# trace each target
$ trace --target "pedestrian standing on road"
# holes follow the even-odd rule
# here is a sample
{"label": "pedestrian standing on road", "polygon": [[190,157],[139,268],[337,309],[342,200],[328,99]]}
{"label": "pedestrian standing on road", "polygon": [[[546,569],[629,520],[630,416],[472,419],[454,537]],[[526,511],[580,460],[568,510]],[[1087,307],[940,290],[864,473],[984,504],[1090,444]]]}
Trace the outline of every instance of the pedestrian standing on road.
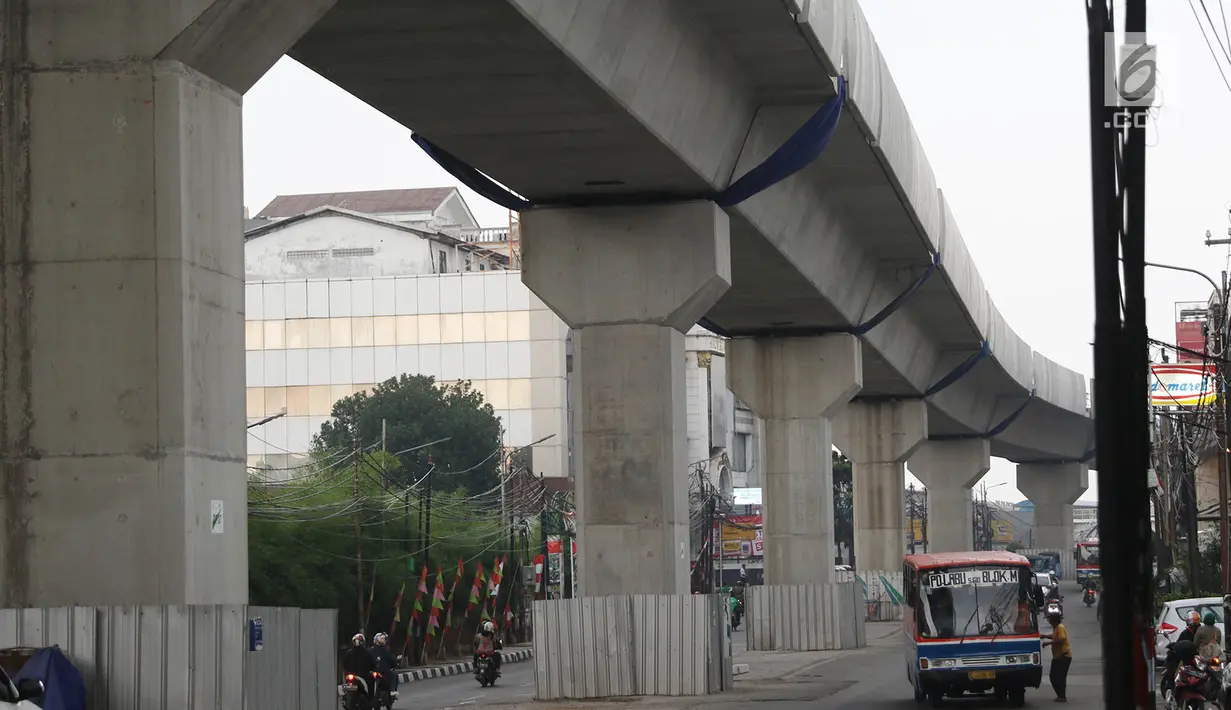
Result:
{"label": "pedestrian standing on road", "polygon": [[1043,646],[1052,646],[1053,656],[1049,671],[1049,679],[1056,694],[1056,702],[1067,702],[1066,694],[1067,676],[1072,660],[1071,647],[1067,630],[1062,621],[1061,614],[1052,614],[1046,617],[1052,628],[1052,633],[1040,635],[1045,640]]}

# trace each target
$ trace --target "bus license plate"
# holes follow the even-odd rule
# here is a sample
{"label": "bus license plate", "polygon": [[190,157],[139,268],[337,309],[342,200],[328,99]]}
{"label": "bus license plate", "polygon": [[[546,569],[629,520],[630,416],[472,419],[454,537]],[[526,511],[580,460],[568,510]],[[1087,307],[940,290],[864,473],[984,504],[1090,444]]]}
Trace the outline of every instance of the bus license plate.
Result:
{"label": "bus license plate", "polygon": [[973,671],[968,674],[969,679],[974,680],[991,680],[995,678],[995,671]]}

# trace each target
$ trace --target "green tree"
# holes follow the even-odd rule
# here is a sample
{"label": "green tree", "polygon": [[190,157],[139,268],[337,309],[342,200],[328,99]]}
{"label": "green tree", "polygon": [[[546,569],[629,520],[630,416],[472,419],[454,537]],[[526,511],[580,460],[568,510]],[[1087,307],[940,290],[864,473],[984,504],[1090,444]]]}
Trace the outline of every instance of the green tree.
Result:
{"label": "green tree", "polygon": [[[426,540],[426,481],[411,489],[396,485],[396,459],[376,453],[361,456],[358,468],[359,484],[356,496],[354,458],[348,453],[319,460],[290,481],[271,484],[256,480],[249,484],[249,598],[253,605],[338,609],[340,642],[361,628],[370,635],[390,628],[394,615],[393,602],[404,583],[406,587],[395,644],[403,644],[421,569],[429,563],[428,589],[433,588],[437,567],[441,570],[446,591],[453,585],[459,558],[466,560],[466,573],[457,589],[462,598],[455,617],[464,610],[475,568],[480,561],[489,573],[495,556],[509,552],[507,528],[501,523],[499,492],[473,496],[462,491],[432,492],[431,540]],[[511,571],[501,591],[502,603],[511,587]],[[358,558],[362,558],[362,588],[359,582]],[[468,624],[476,623],[478,610],[471,613]],[[359,522],[360,540],[355,537],[355,522]],[[430,609],[430,596],[422,601],[425,609]]]}
{"label": "green tree", "polygon": [[833,451],[833,495],[834,517],[834,538],[835,544],[845,543],[848,549],[853,553],[854,544],[853,521],[853,487],[851,462],[842,454]]}
{"label": "green tree", "polygon": [[437,490],[444,492],[461,489],[479,493],[497,485],[500,462],[501,429],[499,419],[480,394],[466,381],[440,387],[432,376],[402,375],[376,385],[371,393],[361,392],[337,401],[332,408],[332,419],[323,425],[313,442],[315,452],[322,457],[352,447],[357,440],[362,448],[380,440],[384,422],[387,450],[399,458],[401,465],[397,472],[404,486],[433,467],[441,474],[436,481]]}

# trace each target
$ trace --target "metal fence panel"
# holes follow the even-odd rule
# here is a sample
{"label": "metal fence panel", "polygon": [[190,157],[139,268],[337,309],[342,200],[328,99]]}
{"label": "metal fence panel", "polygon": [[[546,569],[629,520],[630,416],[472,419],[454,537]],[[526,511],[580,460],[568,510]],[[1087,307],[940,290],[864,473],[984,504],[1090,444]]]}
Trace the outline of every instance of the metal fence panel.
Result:
{"label": "metal fence panel", "polygon": [[624,696],[634,694],[632,659],[633,645],[631,629],[631,597],[617,596],[535,601],[533,607],[535,635],[534,650],[536,677],[536,699]]}
{"label": "metal fence panel", "polygon": [[[88,707],[94,710],[238,710],[242,708],[328,710],[336,708],[336,611],[311,612],[312,635],[302,634],[299,624],[300,611],[292,609],[257,609],[257,613],[274,622],[262,653],[247,653],[247,606],[154,606],[78,607],[0,610],[0,647],[22,646],[39,647],[57,645],[82,674],[86,684]],[[316,685],[315,704],[301,702],[303,668],[308,668]],[[260,695],[262,681],[269,693],[245,704],[245,690]],[[269,675],[255,681],[245,673],[250,662],[255,671]]]}
{"label": "metal fence panel", "polygon": [[300,610],[300,709],[305,710],[334,710],[338,703],[336,690],[339,679],[337,609],[308,610]]}
{"label": "metal fence panel", "polygon": [[727,603],[722,595],[617,595],[534,602],[536,699],[588,698],[639,695],[701,695],[730,686],[723,673],[729,674],[730,654],[725,635],[728,614],[722,612],[722,605]]}
{"label": "metal fence panel", "polygon": [[300,610],[293,608],[248,607],[246,623],[255,618],[262,620],[262,651],[252,651],[250,647],[244,649],[248,659],[245,676],[246,708],[253,710],[299,710],[299,694],[306,678],[301,677],[301,667]]}
{"label": "metal fence panel", "polygon": [[746,637],[749,650],[774,650],[778,651],[829,650],[861,647],[866,641],[863,625],[864,614],[860,606],[862,595],[857,583],[847,582],[827,585],[766,585],[749,587],[746,591],[747,625]]}

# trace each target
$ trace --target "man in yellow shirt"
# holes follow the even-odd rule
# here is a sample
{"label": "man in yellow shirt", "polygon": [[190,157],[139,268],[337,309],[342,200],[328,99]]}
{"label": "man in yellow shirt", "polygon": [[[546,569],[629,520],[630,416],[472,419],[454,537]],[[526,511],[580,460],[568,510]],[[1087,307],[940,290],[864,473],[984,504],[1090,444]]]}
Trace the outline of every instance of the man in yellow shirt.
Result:
{"label": "man in yellow shirt", "polygon": [[1049,671],[1049,678],[1055,692],[1057,702],[1067,702],[1066,694],[1067,676],[1072,660],[1072,651],[1066,627],[1062,623],[1062,618],[1060,614],[1053,614],[1046,617],[1052,628],[1052,634],[1041,634],[1042,639],[1048,639],[1043,642],[1044,647],[1050,645],[1053,651],[1053,658]]}

